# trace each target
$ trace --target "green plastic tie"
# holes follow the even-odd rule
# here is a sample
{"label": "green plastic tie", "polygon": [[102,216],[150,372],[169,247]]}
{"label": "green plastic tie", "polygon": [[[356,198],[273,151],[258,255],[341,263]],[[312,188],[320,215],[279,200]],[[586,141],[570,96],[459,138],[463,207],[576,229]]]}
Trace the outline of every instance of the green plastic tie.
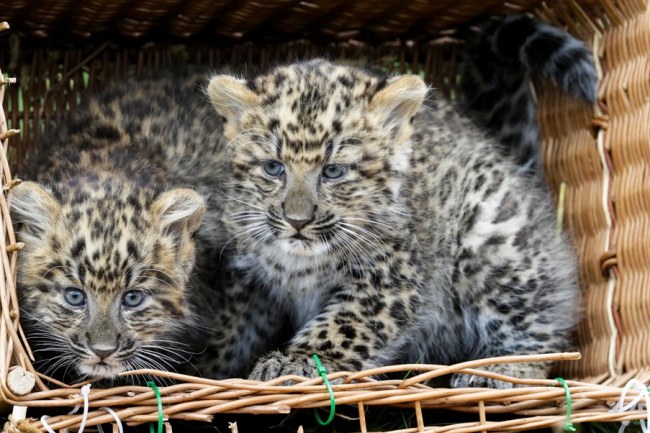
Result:
{"label": "green plastic tie", "polygon": [[[147,386],[153,389],[157,400],[158,414],[158,429],[157,433],[163,433],[163,426],[164,422],[163,415],[162,401],[160,392],[158,388],[154,382],[147,382]],[[153,423],[149,423],[149,427],[150,433],[154,433]]]}
{"label": "green plastic tie", "polygon": [[320,425],[325,426],[329,425],[332,421],[334,417],[335,413],[336,404],[334,394],[331,385],[327,376],[327,372],[325,368],[321,363],[319,359],[318,355],[314,354],[313,358],[316,364],[317,372],[322,378],[329,394],[330,398],[330,411],[328,419],[326,421],[322,421],[318,412],[317,408],[314,408],[314,414],[317,421]]}
{"label": "green plastic tie", "polygon": [[557,377],[559,378],[554,379],[559,382],[564,388],[567,402],[566,409],[567,407],[566,414],[566,421],[564,429],[570,432],[577,432],[571,421],[572,407],[572,401],[570,391],[568,386],[566,382],[563,378]]}

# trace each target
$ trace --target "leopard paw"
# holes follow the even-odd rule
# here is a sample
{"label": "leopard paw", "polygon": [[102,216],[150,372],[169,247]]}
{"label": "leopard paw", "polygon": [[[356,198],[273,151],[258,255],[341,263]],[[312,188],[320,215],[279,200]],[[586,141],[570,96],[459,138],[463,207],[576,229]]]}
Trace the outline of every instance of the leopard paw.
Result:
{"label": "leopard paw", "polygon": [[314,361],[309,356],[297,356],[287,355],[277,351],[273,351],[261,358],[256,364],[249,376],[249,379],[263,381],[268,381],[282,376],[291,375],[295,375],[309,378],[317,375],[316,368]]}

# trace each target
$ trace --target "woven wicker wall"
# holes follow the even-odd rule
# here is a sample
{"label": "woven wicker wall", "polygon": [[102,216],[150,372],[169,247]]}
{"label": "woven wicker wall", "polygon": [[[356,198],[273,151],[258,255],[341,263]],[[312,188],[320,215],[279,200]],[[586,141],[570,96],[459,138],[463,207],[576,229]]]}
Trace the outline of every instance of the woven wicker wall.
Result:
{"label": "woven wicker wall", "polygon": [[579,328],[579,346],[583,356],[581,362],[564,365],[569,377],[590,377],[608,374],[612,376],[650,366],[650,290],[650,233],[648,229],[650,202],[650,15],[646,2],[629,2],[614,9],[609,2],[602,2],[603,8],[577,8],[571,2],[563,2],[537,11],[548,20],[574,23],[573,32],[592,42],[602,77],[599,92],[599,104],[595,113],[590,107],[578,106],[551,89],[542,93],[540,118],[545,138],[545,167],[548,180],[557,192],[562,181],[567,184],[566,201],[566,225],[581,256],[581,278],[584,296],[583,320]]}
{"label": "woven wicker wall", "polygon": [[[575,309],[583,318],[577,333],[582,359],[561,364],[564,377],[587,378],[590,383],[570,382],[577,420],[618,420],[642,418],[646,413],[608,414],[608,403],[618,399],[624,382],[634,376],[647,381],[650,364],[650,141],[650,16],[647,0],[630,0],[614,3],[610,0],[540,1],[445,1],[381,2],[329,0],[311,3],[287,0],[273,2],[223,1],[183,3],[118,0],[108,3],[90,1],[81,6],[65,1],[0,3],[4,18],[12,21],[14,35],[0,37],[0,63],[20,84],[4,90],[9,128],[21,128],[22,134],[3,142],[10,158],[2,160],[4,190],[11,186],[10,168],[20,173],[20,161],[38,151],[38,139],[64,118],[84,93],[98,90],[110,80],[169,66],[199,65],[234,68],[265,67],[276,62],[321,55],[402,72],[418,71],[442,93],[453,95],[461,46],[453,37],[453,29],[471,22],[484,12],[513,12],[523,8],[574,33],[594,48],[602,78],[597,108],[569,100],[546,83],[537,86],[543,135],[546,178],[555,193],[565,183],[564,225],[579,252],[584,305]],[[525,382],[536,386],[506,393],[432,390],[416,381],[409,384],[374,384],[358,374],[360,384],[339,389],[344,401],[358,405],[362,418],[364,404],[407,404],[415,407],[420,428],[422,407],[444,407],[481,414],[480,421],[442,429],[448,431],[522,429],[552,425],[562,418],[564,390],[547,388],[553,381]],[[277,386],[234,382],[198,381],[186,378],[187,384],[166,391],[167,412],[178,418],[208,421],[213,413],[226,411],[279,412],[297,407],[328,406],[328,397],[315,381],[281,395]],[[80,401],[77,388],[50,389],[37,376],[36,385],[43,392],[22,397],[7,387],[6,372],[18,365],[33,372],[20,335],[14,286],[16,246],[4,196],[0,200],[4,230],[0,298],[3,319],[0,323],[0,390],[7,401],[28,406],[68,406]],[[134,423],[156,420],[153,395],[145,388],[132,389],[128,398],[123,389],[91,394],[93,408],[109,402]],[[525,417],[512,422],[487,422],[484,417],[492,413],[515,413]],[[56,419],[56,428],[79,425],[79,415]],[[110,421],[110,416],[96,410],[93,423]],[[192,403],[193,393],[203,397]],[[433,367],[428,377],[439,374]],[[369,395],[380,388],[384,394]],[[26,423],[42,429],[41,423]]]}
{"label": "woven wicker wall", "polygon": [[436,1],[416,0],[405,2],[401,0],[370,1],[324,0],[307,1],[291,0],[258,1],[202,0],[189,2],[180,0],[148,0],[133,2],[122,0],[105,1],[91,0],[79,4],[65,0],[32,1],[0,2],[3,19],[13,23],[29,40],[72,40],[76,43],[83,40],[112,37],[117,39],[160,41],[201,40],[220,45],[250,40],[257,42],[283,41],[307,38],[311,40],[344,41],[351,39],[378,42],[399,38],[430,39],[488,13],[500,14],[532,9],[541,0],[515,0],[507,2],[500,0],[442,0]]}
{"label": "woven wicker wall", "polygon": [[25,157],[39,149],[34,147],[46,129],[56,127],[79,102],[85,93],[98,91],[111,80],[119,80],[129,75],[139,76],[161,69],[200,65],[208,70],[216,68],[227,68],[237,72],[264,69],[275,63],[322,56],[398,72],[418,71],[442,93],[449,93],[455,82],[459,46],[457,41],[447,40],[442,42],[432,41],[385,42],[376,46],[353,41],[330,43],[295,41],[276,44],[250,42],[227,47],[215,47],[203,44],[177,45],[147,44],[133,48],[106,42],[75,46],[69,49],[52,48],[39,46],[19,48],[17,57],[12,50],[0,47],[1,64],[10,65],[9,73],[17,77],[20,84],[17,91],[8,93],[6,99],[9,124],[22,130],[22,134],[13,141],[9,149],[12,165],[18,168]]}

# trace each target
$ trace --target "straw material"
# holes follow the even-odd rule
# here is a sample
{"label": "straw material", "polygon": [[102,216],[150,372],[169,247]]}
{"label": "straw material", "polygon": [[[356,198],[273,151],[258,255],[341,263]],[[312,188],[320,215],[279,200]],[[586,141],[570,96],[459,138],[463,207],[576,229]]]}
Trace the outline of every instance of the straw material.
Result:
{"label": "straw material", "polygon": [[30,39],[59,38],[85,39],[99,37],[121,37],[150,40],[179,39],[210,39],[284,41],[306,37],[331,40],[346,40],[353,38],[368,40],[388,40],[399,37],[430,38],[479,16],[491,13],[510,13],[521,10],[529,10],[541,0],[514,0],[506,3],[501,0],[484,0],[480,2],[468,0],[453,0],[433,1],[417,0],[406,2],[400,0],[372,1],[319,0],[308,2],[291,0],[257,1],[200,0],[189,2],[178,0],[146,0],[135,2],[116,0],[109,2],[98,0],[85,1],[82,5],[66,0],[19,1],[0,2],[3,17],[10,22],[24,22],[23,30]]}
{"label": "straw material", "polygon": [[[539,2],[460,1],[453,2],[345,2],[333,0],[312,3],[291,1],[263,2],[198,1],[189,3],[114,0],[109,4],[90,1],[80,7],[63,1],[2,4],[5,15],[20,24],[27,47],[11,39],[0,60],[20,77],[20,86],[0,87],[10,126],[24,131],[12,138],[0,109],[0,159],[3,193],[0,197],[2,231],[0,279],[0,390],[6,402],[17,408],[5,431],[44,431],[40,420],[23,419],[19,407],[72,407],[81,402],[80,389],[51,381],[35,372],[19,324],[15,286],[16,258],[22,246],[16,243],[7,206],[7,195],[16,182],[8,168],[19,169],[22,160],[44,150],[34,146],[53,123],[61,121],[86,92],[98,91],[109,81],[173,65],[231,66],[235,71],[248,64],[264,68],[276,62],[321,55],[402,72],[419,72],[442,93],[453,97],[462,45],[442,31],[467,23],[487,11],[509,11],[536,6]],[[535,15],[568,29],[593,47],[601,78],[597,108],[568,99],[546,82],[536,86],[540,111],[546,179],[556,193],[565,184],[564,225],[578,251],[584,298],[578,337],[581,360],[577,354],[533,355],[532,360],[559,360],[561,375],[569,379],[573,422],[645,419],[647,411],[611,412],[617,401],[632,402],[640,397],[639,389],[623,389],[630,380],[650,381],[650,292],[650,140],[650,14],[647,0],[588,0],[580,1],[549,1],[534,9]],[[361,431],[366,432],[365,406],[394,406],[414,408],[417,426],[400,432],[464,432],[521,430],[560,425],[566,417],[566,391],[554,380],[509,380],[523,386],[509,390],[449,389],[431,388],[426,380],[443,374],[493,363],[530,361],[532,357],[507,357],[448,366],[407,365],[357,373],[331,372],[336,403],[358,406]],[[210,421],[214,413],[285,413],[298,408],[329,407],[329,397],[321,379],[293,378],[295,386],[279,386],[285,379],[262,383],[238,379],[216,381],[151,371],[130,372],[178,379],[178,384],[161,388],[165,418]],[[100,406],[110,406],[123,421],[134,425],[159,419],[152,389],[132,386],[90,391],[88,425],[114,421]],[[215,39],[217,45],[195,44],[183,47],[152,43],[135,49],[96,40],[90,30],[107,37]],[[466,423],[432,427],[423,426],[422,410],[444,408],[468,413]],[[67,37],[76,42],[72,48],[52,51],[34,42],[38,37]],[[56,430],[80,427],[81,414],[52,417],[48,422]],[[370,376],[388,371],[419,373],[407,380],[375,380]],[[236,45],[225,43],[230,38],[256,42]],[[493,415],[513,414],[504,421],[494,421]],[[336,43],[318,42],[318,38],[341,41]],[[309,35],[316,40],[290,40]]]}
{"label": "straw material", "polygon": [[587,377],[607,373],[613,376],[650,366],[650,318],[648,314],[650,278],[650,181],[650,28],[650,12],[645,2],[631,2],[614,10],[608,2],[603,2],[603,8],[582,9],[568,1],[538,10],[541,15],[552,21],[569,17],[579,30],[592,40],[601,77],[597,110],[572,102],[549,86],[539,90],[540,122],[543,128],[546,175],[550,185],[557,191],[562,181],[567,185],[566,206],[566,228],[572,237],[580,256],[580,271],[584,300],[583,319],[579,326],[578,339],[583,358],[579,362],[565,365],[563,373],[570,377]]}
{"label": "straw material", "polygon": [[[86,93],[99,91],[112,80],[121,80],[128,76],[140,77],[152,71],[198,65],[208,70],[219,68],[230,68],[234,71],[265,69],[275,64],[319,56],[335,59],[344,59],[348,62],[398,72],[421,71],[426,79],[442,94],[449,95],[456,83],[451,77],[456,76],[459,42],[453,39],[416,42],[388,41],[376,46],[350,41],[334,44],[313,43],[302,40],[277,44],[249,43],[227,47],[217,47],[200,44],[186,46],[149,44],[136,48],[127,48],[106,42],[88,46],[83,44],[68,50],[51,50],[47,47],[24,48],[0,51],[0,58],[12,65],[11,70],[18,74],[20,84],[19,91],[8,93],[5,101],[10,123],[24,132],[14,139],[8,151],[14,172],[20,173],[21,162],[42,149],[36,147],[44,132],[63,121],[67,113],[75,108]],[[19,104],[19,95],[23,100],[23,104]]]}
{"label": "straw material", "polygon": [[[495,358],[468,362],[449,367],[416,364],[387,367],[355,373],[340,372],[329,374],[329,380],[343,382],[333,387],[337,405],[356,405],[362,417],[364,407],[375,406],[413,407],[416,414],[423,409],[449,409],[470,414],[467,418],[478,421],[440,427],[427,427],[426,432],[463,432],[517,430],[555,426],[565,421],[567,411],[565,390],[555,380],[536,380],[514,379],[474,369],[485,364],[578,359],[579,353],[559,354]],[[312,379],[288,376],[264,383],[239,379],[216,381],[151,370],[141,370],[130,374],[151,374],[179,380],[180,384],[161,388],[164,418],[210,422],[215,413],[283,414],[291,410],[319,407],[327,408],[330,404],[330,398],[320,378]],[[111,422],[113,417],[98,407],[111,406],[123,422],[133,425],[158,421],[157,402],[153,391],[147,387],[128,386],[103,390],[95,390],[91,393],[87,426]],[[603,384],[567,381],[572,399],[572,420],[576,422],[642,419],[648,415],[645,411],[614,412],[610,409],[618,401],[629,403],[639,395],[639,390],[631,390],[621,399],[621,381]],[[425,381],[442,375],[460,371],[473,374],[479,374],[516,383],[521,387],[504,390],[482,389],[440,389],[424,385]],[[78,388],[62,388],[10,400],[12,404],[26,404],[37,407],[73,407],[83,402]],[[50,417],[47,422],[55,430],[77,427],[81,421],[81,414]],[[418,374],[405,380],[374,380],[369,376],[397,372],[402,376],[408,371]],[[518,418],[506,421],[485,421],[490,414],[516,413]],[[297,384],[290,386],[278,385],[291,378]],[[29,425],[42,429],[42,422],[34,420]],[[641,379],[650,380],[649,371]]]}

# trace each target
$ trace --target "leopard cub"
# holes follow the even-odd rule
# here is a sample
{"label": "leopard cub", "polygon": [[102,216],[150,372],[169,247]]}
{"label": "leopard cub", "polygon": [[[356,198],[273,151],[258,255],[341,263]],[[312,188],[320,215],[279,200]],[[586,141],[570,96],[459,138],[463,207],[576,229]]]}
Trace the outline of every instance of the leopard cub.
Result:
{"label": "leopard cub", "polygon": [[[251,308],[258,303],[261,311],[255,316],[264,317],[269,302],[251,295],[243,298],[220,285],[229,278],[218,267],[219,245],[215,244],[220,199],[212,193],[219,188],[212,176],[211,155],[217,155],[222,144],[221,123],[202,93],[204,76],[179,77],[164,75],[159,77],[113,84],[107,89],[89,98],[43,146],[48,152],[30,162],[21,176],[29,180],[14,188],[10,197],[11,213],[18,239],[26,244],[19,255],[18,288],[22,323],[37,360],[37,370],[67,381],[89,378],[116,381],[120,373],[135,369],[180,370],[201,375],[204,361],[220,353],[219,344],[207,344],[211,338],[219,342],[232,337],[240,320],[238,303]],[[240,336],[237,340],[246,346],[210,372],[221,377],[240,374],[256,345],[268,344],[262,331],[254,339]]]}
{"label": "leopard cub", "polygon": [[[228,233],[226,253],[242,287],[261,287],[290,315],[294,335],[283,349],[269,352],[258,361],[249,377],[266,380],[289,374],[316,375],[311,355],[317,353],[330,370],[356,370],[399,362],[451,363],[499,355],[564,351],[576,322],[575,310],[579,294],[574,256],[565,238],[555,232],[551,201],[535,179],[518,174],[516,164],[498,150],[499,144],[445,101],[434,98],[430,108],[421,106],[430,91],[419,77],[408,75],[386,78],[352,67],[316,60],[279,67],[250,81],[222,74],[212,77],[207,92],[217,112],[225,118],[224,133],[230,144],[224,148],[218,172],[225,202],[221,221]],[[550,366],[532,363],[487,367],[490,371],[522,377],[545,377]],[[452,386],[510,386],[506,382],[458,374],[452,380]]]}

